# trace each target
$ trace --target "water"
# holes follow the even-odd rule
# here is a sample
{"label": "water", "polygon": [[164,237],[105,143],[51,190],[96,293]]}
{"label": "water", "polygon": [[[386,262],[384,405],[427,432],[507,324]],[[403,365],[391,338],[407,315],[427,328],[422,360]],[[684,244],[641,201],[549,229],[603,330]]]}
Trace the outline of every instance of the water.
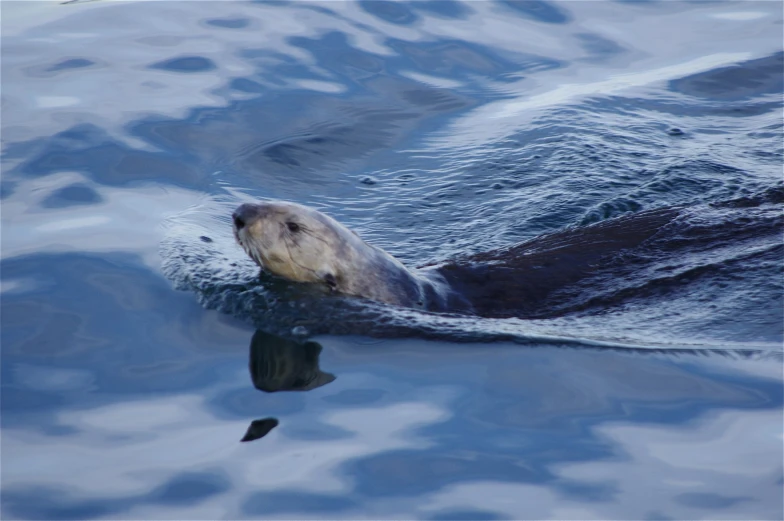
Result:
{"label": "water", "polygon": [[[3,519],[416,518],[782,519],[782,507],[782,145],[782,19],[780,2],[453,2],[222,3],[208,2],[2,4],[2,505]],[[412,267],[486,251],[635,211],[671,206],[684,207],[684,227],[639,267],[583,287],[586,303],[579,311],[537,319],[480,319],[396,310],[349,299],[323,299],[295,286],[260,280],[231,237],[229,213],[238,203],[259,198],[289,199],[322,209]]]}

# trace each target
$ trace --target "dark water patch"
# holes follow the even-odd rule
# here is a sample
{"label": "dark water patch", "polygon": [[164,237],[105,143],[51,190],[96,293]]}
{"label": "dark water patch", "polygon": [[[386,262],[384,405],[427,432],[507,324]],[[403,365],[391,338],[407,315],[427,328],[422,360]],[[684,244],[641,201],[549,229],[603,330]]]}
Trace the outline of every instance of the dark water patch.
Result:
{"label": "dark water patch", "polygon": [[[0,330],[3,352],[2,376],[4,385],[18,389],[13,403],[34,402],[55,407],[62,396],[73,398],[86,394],[90,390],[80,385],[69,391],[56,390],[38,391],[28,386],[15,369],[17,363],[38,364],[44,363],[52,367],[51,374],[37,372],[35,378],[44,383],[49,377],[56,378],[59,370],[88,370],[98,365],[104,370],[91,376],[93,386],[112,389],[114,393],[136,393],[140,384],[150,391],[163,393],[198,387],[215,367],[197,365],[200,355],[193,353],[183,358],[182,347],[173,346],[170,339],[157,338],[156,331],[197,309],[186,295],[171,292],[169,283],[150,271],[133,255],[105,254],[99,257],[83,254],[37,254],[6,259],[1,263],[3,283],[24,279],[37,280],[36,290],[4,295],[0,302],[4,323],[14,325]],[[191,345],[206,344],[213,350],[221,341],[217,332],[210,330],[194,333],[187,324],[179,335],[190,339]],[[152,365],[173,364],[176,370],[148,370]],[[148,327],[140,332],[137,321],[143,318]],[[127,356],[117,358],[115,349],[127,350]],[[7,423],[22,417],[8,415]]]}
{"label": "dark water patch", "polygon": [[40,154],[53,153],[51,152],[79,151],[106,144],[113,140],[104,129],[92,124],[78,124],[48,137],[35,139],[25,142],[11,142],[3,150],[3,159],[26,159],[28,162]]}
{"label": "dark water patch", "polygon": [[239,91],[251,94],[258,94],[269,90],[261,84],[252,80],[245,78],[236,78],[230,82],[229,88]]}
{"label": "dark water patch", "polygon": [[82,58],[74,58],[59,62],[53,65],[46,70],[48,72],[59,72],[65,70],[84,68],[89,67],[96,64],[94,61]]}
{"label": "dark water patch", "polygon": [[348,441],[355,437],[355,433],[349,431],[333,424],[329,424],[321,422],[315,422],[313,423],[299,424],[293,425],[288,423],[286,433],[290,439],[311,442],[328,440],[333,441],[341,440]]}
{"label": "dark water patch", "polygon": [[158,69],[178,73],[200,73],[217,69],[215,63],[210,59],[200,56],[184,56],[182,57],[174,58],[152,64],[148,67],[152,69]]}
{"label": "dark water patch", "polygon": [[719,510],[730,507],[742,502],[751,501],[752,498],[745,496],[725,496],[717,494],[707,493],[685,493],[676,497],[674,500],[688,507],[713,510]]}
{"label": "dark water patch", "polygon": [[286,62],[290,64],[296,64],[296,59],[289,55],[282,52],[271,49],[251,47],[240,49],[239,54],[241,58],[255,64],[260,64],[262,60],[272,60],[280,62]]}
{"label": "dark water patch", "polygon": [[582,47],[589,55],[598,59],[604,59],[621,54],[628,51],[623,46],[616,42],[597,34],[587,33],[579,33],[576,36]]}
{"label": "dark water patch", "polygon": [[[486,455],[480,462],[459,454],[460,450],[447,444],[440,449],[427,452],[409,450],[391,451],[361,459],[348,465],[346,470],[363,478],[357,486],[357,491],[367,497],[402,497],[434,492],[450,485],[466,481],[494,480],[519,483],[541,482],[543,477],[531,469],[529,465],[521,465],[521,461],[501,454]],[[377,479],[367,479],[371,476],[377,476]],[[453,451],[447,452],[447,446]]]}
{"label": "dark water patch", "polygon": [[328,513],[335,514],[358,506],[355,500],[342,496],[311,493],[300,491],[295,492],[283,491],[275,492],[258,492],[251,495],[241,504],[241,511],[246,516],[264,516],[288,513],[294,514],[303,512],[310,513]]}
{"label": "dark water patch", "polygon": [[[34,139],[37,151],[8,172],[11,176],[40,177],[64,171],[73,171],[81,173],[96,183],[114,186],[125,186],[142,181],[154,181],[165,177],[172,183],[188,187],[196,187],[203,186],[206,175],[198,171],[187,157],[171,152],[152,152],[135,149],[106,136],[99,137],[80,126],[50,138]],[[10,145],[8,154],[12,156],[17,153],[15,145]]]}
{"label": "dark water patch", "polygon": [[467,510],[448,510],[436,513],[424,518],[433,521],[492,521],[496,520],[507,519],[507,517],[500,514],[483,510],[465,509]]}
{"label": "dark water patch", "polygon": [[358,5],[368,13],[378,18],[383,21],[399,25],[412,25],[418,20],[418,16],[412,10],[409,3],[384,0],[359,0]]}
{"label": "dark water patch", "polygon": [[[589,389],[589,382],[569,383],[563,381],[567,374],[534,366],[523,370],[497,366],[488,374],[504,387],[511,387],[514,381],[522,377],[532,386],[546,392],[521,402],[518,396],[497,396],[498,403],[492,414],[501,415],[509,427],[527,430],[532,437],[540,429],[557,431],[556,438],[542,442],[556,445],[580,438],[582,445],[566,453],[568,458],[589,454],[591,458],[610,458],[612,453],[605,444],[597,442],[590,426],[601,423],[605,417],[623,416],[625,420],[639,425],[662,424],[686,426],[698,416],[712,411],[718,412],[728,404],[753,410],[775,409],[783,400],[776,390],[777,381],[760,382],[760,388],[735,375],[717,374],[708,367],[700,367],[700,358],[720,355],[703,352],[681,353],[628,351],[622,354],[630,359],[615,359],[616,366],[602,371],[606,388]],[[471,401],[465,404],[476,421],[491,421],[490,412],[482,409],[479,402]],[[585,360],[585,370],[603,362],[598,358],[600,350],[583,352],[576,356]],[[531,455],[532,460],[547,460],[548,456]],[[662,389],[660,383],[666,379],[669,387]],[[527,448],[531,445],[520,439],[521,445]],[[605,394],[613,388],[611,399]],[[682,396],[690,396],[689,400],[683,401]]]}
{"label": "dark water patch", "polygon": [[541,0],[500,0],[502,4],[507,6],[524,17],[537,22],[552,24],[565,24],[570,22],[572,18],[568,10],[565,10],[555,3]]}
{"label": "dark water patch", "polygon": [[82,184],[74,184],[62,188],[54,192],[40,203],[43,208],[61,208],[73,206],[97,204],[103,201],[102,197],[90,187]]}
{"label": "dark water patch", "polygon": [[324,398],[324,401],[344,405],[365,405],[378,402],[382,399],[384,395],[383,391],[368,389],[352,389],[328,396]]}
{"label": "dark water patch", "polygon": [[241,29],[245,28],[249,26],[251,21],[247,18],[218,18],[214,19],[209,19],[205,21],[206,24],[217,27],[221,28],[230,29]]}
{"label": "dark water patch", "polygon": [[273,66],[268,68],[271,70],[262,78],[276,77],[279,85],[294,89],[298,88],[297,83],[301,80],[311,80],[327,82],[331,82],[332,79],[324,73],[289,57],[285,60],[281,60]]}
{"label": "dark water patch", "polygon": [[[0,398],[0,403],[2,403],[2,409],[10,415],[23,414],[30,418],[34,418],[39,413],[47,413],[61,408],[65,401],[62,397],[54,395],[50,393],[25,389],[20,389],[10,385],[4,385],[3,390],[3,394]],[[53,425],[45,425],[44,430],[48,431],[52,429]],[[12,425],[13,422],[6,423]]]}
{"label": "dark water patch", "polygon": [[207,500],[211,497],[227,492],[231,487],[230,481],[219,472],[206,472],[185,472],[172,478],[166,483],[152,491],[142,500],[167,505],[189,505]]}
{"label": "dark water patch", "polygon": [[200,502],[227,491],[229,487],[229,481],[218,472],[184,472],[148,493],[144,494],[110,497],[105,496],[100,499],[79,499],[72,496],[68,490],[48,487],[15,487],[10,490],[4,490],[3,506],[5,511],[21,519],[49,520],[53,519],[72,520],[93,519],[126,511],[136,505],[147,503],[169,505],[191,504]]}
{"label": "dark water patch", "polygon": [[390,60],[386,60],[358,48],[349,43],[346,33],[334,31],[322,35],[316,38],[292,37],[289,41],[294,45],[309,51],[322,67],[351,81],[361,81],[378,75],[391,65]]}
{"label": "dark water patch", "polygon": [[463,2],[459,2],[452,0],[419,0],[411,3],[411,6],[418,11],[423,11],[429,14],[441,17],[453,19],[466,19],[472,12],[470,4]]}
{"label": "dark water patch", "polygon": [[[318,68],[306,64],[291,54],[267,49],[243,49],[240,53],[243,58],[258,64],[260,69],[264,71],[261,75],[268,83],[274,78],[281,85],[293,87],[297,79],[311,79],[335,83],[335,76],[323,74],[325,70],[336,74],[347,81],[340,86],[359,88],[351,84],[387,71],[397,70],[396,62],[401,60],[395,56],[386,59],[357,47],[345,32],[332,30],[311,37],[301,36],[291,36],[286,39],[289,44],[306,50],[313,56],[314,62],[319,64]],[[302,9],[315,7],[302,5]],[[331,11],[329,16],[336,16]]]}
{"label": "dark water patch", "polygon": [[5,180],[0,182],[0,200],[5,199],[15,193],[16,185],[15,183],[6,181]]}
{"label": "dark water patch", "polygon": [[477,44],[459,40],[442,40],[435,42],[413,42],[398,40],[390,40],[388,44],[423,73],[453,78],[466,78],[473,74],[480,74],[502,80],[505,73],[525,71],[536,72],[558,68],[564,65],[560,61],[547,57],[521,53],[514,56]]}
{"label": "dark water patch", "polygon": [[575,482],[565,481],[555,487],[564,497],[568,497],[588,503],[603,502],[611,502],[616,499],[620,490],[620,486],[611,480],[600,481],[595,483]]}
{"label": "dark water patch", "polygon": [[766,94],[778,94],[784,92],[784,52],[779,52],[764,58],[743,62],[733,66],[720,68],[671,81],[669,85],[670,89],[685,94],[714,100],[731,101],[744,100]]}
{"label": "dark water patch", "polygon": [[[162,35],[148,36],[136,39],[135,42],[148,46],[159,48],[174,48],[183,42],[183,37],[168,35]],[[162,51],[158,49],[156,53]],[[159,83],[162,87],[163,83]]]}
{"label": "dark water patch", "polygon": [[101,144],[109,141],[109,137],[104,129],[92,124],[79,124],[56,134],[52,137],[52,141],[65,146],[80,148]]}
{"label": "dark water patch", "polygon": [[23,69],[25,75],[34,78],[54,78],[60,75],[82,70],[94,68],[98,66],[98,62],[84,58],[68,58],[57,62],[47,66],[41,65],[35,65],[27,67]]}
{"label": "dark water patch", "polygon": [[46,521],[55,519],[80,521],[81,520],[94,519],[120,512],[126,508],[125,504],[112,500],[105,500],[95,499],[81,500],[70,498],[65,490],[48,487],[28,487],[26,488],[15,488],[4,490],[3,497],[3,507],[4,511],[19,519],[25,519]]}
{"label": "dark water patch", "polygon": [[49,426],[45,426],[41,431],[42,434],[46,436],[61,437],[70,437],[77,436],[79,433],[78,429],[70,426],[58,425],[53,425]]}
{"label": "dark water patch", "polygon": [[[295,91],[271,93],[263,99],[236,102],[228,109],[197,109],[185,120],[145,120],[133,125],[133,133],[161,150],[176,150],[181,157],[190,159],[198,157],[201,162],[213,165],[212,171],[222,170],[246,181],[249,185],[284,198],[299,187],[320,183],[324,195],[339,188],[346,169],[360,168],[373,154],[405,139],[431,120],[469,107],[468,100],[457,95],[433,90],[413,81],[390,79],[376,86],[379,95],[386,93],[385,101],[357,100],[351,102],[310,92]],[[147,161],[154,156],[149,153],[131,152]],[[179,170],[189,166],[187,162],[178,166]],[[143,174],[153,174],[148,167]]]}
{"label": "dark water patch", "polygon": [[[304,410],[306,405],[305,398],[294,393],[284,393],[262,397],[250,388],[244,388],[228,390],[218,393],[211,399],[206,401],[205,407],[215,414],[217,418],[228,420],[247,419],[264,414],[276,417],[295,414]],[[241,435],[238,431],[237,436]]]}
{"label": "dark water patch", "polygon": [[[67,345],[78,345],[79,332],[83,329],[84,321],[79,315],[66,311],[54,310],[44,298],[37,299],[27,298],[25,302],[17,306],[8,306],[5,311],[8,317],[19,325],[38,325],[36,329],[27,329],[27,339],[18,343],[9,342],[7,345],[10,352],[27,357],[40,357],[63,356],[68,354]],[[20,315],[29,315],[27,319],[18,320]]]}
{"label": "dark water patch", "polygon": [[215,412],[217,417],[221,419],[245,419],[262,413],[276,415],[286,412],[295,412],[302,407],[301,403],[297,404],[294,400],[279,399],[265,400],[263,408],[260,408],[258,396],[248,388],[226,390],[218,393],[205,403],[205,407]]}
{"label": "dark water patch", "polygon": [[[294,5],[296,5],[299,9],[304,9],[334,17],[343,21],[347,20],[346,18],[341,16],[335,10],[324,7],[324,3],[313,5],[314,4],[298,3]],[[362,24],[356,24],[355,27],[363,29],[369,27]]]}
{"label": "dark water patch", "polygon": [[278,7],[287,7],[297,3],[289,0],[251,0],[252,3],[256,3],[266,5]]}
{"label": "dark water patch", "polygon": [[[778,122],[773,124],[765,126],[747,133],[748,137],[763,139],[777,138],[782,135],[782,129],[784,129],[784,122]],[[779,148],[778,153],[781,154],[781,148]]]}

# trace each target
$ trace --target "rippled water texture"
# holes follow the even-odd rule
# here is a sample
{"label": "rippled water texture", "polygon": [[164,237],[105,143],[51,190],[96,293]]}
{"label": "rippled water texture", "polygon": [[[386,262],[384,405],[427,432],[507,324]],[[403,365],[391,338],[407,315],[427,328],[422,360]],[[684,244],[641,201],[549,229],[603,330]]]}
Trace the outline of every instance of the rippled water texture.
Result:
{"label": "rippled water texture", "polygon": [[[1,254],[2,519],[414,518],[419,519],[782,519],[782,341],[784,337],[782,130],[784,58],[781,2],[578,1],[376,2],[2,2],[2,250]],[[569,306],[537,309],[517,318],[487,318],[418,312],[333,296],[262,275],[233,241],[229,214],[240,202],[267,198],[297,201],[328,213],[411,267],[444,263],[644,210],[675,206],[679,217],[640,250],[605,267],[571,294]]]}

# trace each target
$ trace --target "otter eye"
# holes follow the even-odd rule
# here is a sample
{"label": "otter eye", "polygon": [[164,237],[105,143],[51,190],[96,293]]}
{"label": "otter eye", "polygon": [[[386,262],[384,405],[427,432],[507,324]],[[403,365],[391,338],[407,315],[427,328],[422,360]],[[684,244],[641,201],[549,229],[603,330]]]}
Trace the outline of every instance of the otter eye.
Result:
{"label": "otter eye", "polygon": [[301,229],[300,228],[298,224],[294,222],[287,222],[286,225],[289,231],[293,232],[297,232]]}

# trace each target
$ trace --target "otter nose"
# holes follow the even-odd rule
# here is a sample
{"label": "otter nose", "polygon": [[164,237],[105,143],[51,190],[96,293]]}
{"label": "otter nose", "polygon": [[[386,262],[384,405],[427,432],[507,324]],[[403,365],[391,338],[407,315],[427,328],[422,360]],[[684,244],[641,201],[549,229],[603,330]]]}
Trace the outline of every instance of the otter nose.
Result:
{"label": "otter nose", "polygon": [[234,225],[238,231],[252,223],[260,217],[262,213],[257,205],[246,203],[241,205],[233,212],[232,217]]}

